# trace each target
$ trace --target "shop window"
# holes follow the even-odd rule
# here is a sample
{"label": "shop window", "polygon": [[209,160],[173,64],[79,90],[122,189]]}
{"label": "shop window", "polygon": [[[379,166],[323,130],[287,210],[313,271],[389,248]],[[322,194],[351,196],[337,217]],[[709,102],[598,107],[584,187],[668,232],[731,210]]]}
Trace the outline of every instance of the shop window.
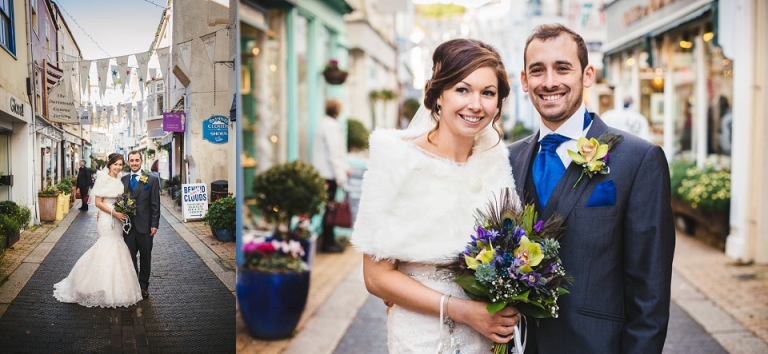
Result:
{"label": "shop window", "polygon": [[0,45],[13,55],[16,56],[15,33],[13,4],[13,0],[0,0]]}
{"label": "shop window", "polygon": [[309,52],[309,35],[308,31],[310,22],[305,16],[297,15],[294,26],[295,40],[295,50],[297,62],[297,79],[298,83],[297,92],[297,118],[299,153],[299,159],[305,161],[309,161],[310,151],[311,147],[309,144],[310,111],[309,102],[310,89],[308,86],[308,81]]}

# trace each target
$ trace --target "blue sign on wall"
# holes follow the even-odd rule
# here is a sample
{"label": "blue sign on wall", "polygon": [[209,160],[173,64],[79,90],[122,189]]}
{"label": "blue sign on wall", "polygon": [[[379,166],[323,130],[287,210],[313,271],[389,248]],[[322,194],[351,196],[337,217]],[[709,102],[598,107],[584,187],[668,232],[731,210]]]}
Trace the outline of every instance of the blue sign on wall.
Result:
{"label": "blue sign on wall", "polygon": [[229,117],[219,115],[215,115],[203,121],[203,139],[204,139],[216,144],[223,144],[228,142],[229,122]]}

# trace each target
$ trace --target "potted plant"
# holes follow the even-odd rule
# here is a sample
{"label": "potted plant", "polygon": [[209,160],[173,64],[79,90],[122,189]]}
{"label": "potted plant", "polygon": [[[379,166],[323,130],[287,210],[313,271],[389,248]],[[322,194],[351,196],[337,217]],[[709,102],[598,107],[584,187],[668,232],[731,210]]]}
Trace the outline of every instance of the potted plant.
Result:
{"label": "potted plant", "polygon": [[59,193],[57,189],[53,185],[49,185],[38,192],[38,200],[40,212],[40,221],[54,221],[56,216],[57,210],[57,200]]}
{"label": "potted plant", "polygon": [[212,231],[219,241],[226,242],[230,242],[235,241],[236,215],[236,198],[231,195],[214,201],[209,208],[204,218],[203,218],[206,224],[210,225]]}
{"label": "potted plant", "polygon": [[0,201],[0,251],[1,253],[3,248],[6,248],[13,246],[20,238],[20,233],[28,226],[31,219],[31,210],[25,206],[19,207],[14,201]]}
{"label": "potted plant", "polygon": [[310,272],[307,265],[301,258],[304,251],[299,242],[292,240],[273,240],[257,239],[245,235],[243,245],[244,262],[239,269],[236,288],[239,307],[242,318],[252,337],[262,339],[278,339],[290,337],[298,324],[306,304],[309,288]]}
{"label": "potted plant", "polygon": [[337,60],[331,59],[324,69],[323,74],[325,78],[328,83],[334,85],[338,85],[344,83],[349,72],[339,69]]}
{"label": "potted plant", "polygon": [[694,162],[684,159],[675,159],[670,164],[670,179],[673,211],[675,215],[677,227],[688,234],[696,237],[716,248],[724,250],[725,246],[725,241],[730,229],[729,215],[730,209],[730,172],[726,170],[718,170],[711,166],[708,166],[702,170],[697,167]]}
{"label": "potted plant", "polygon": [[368,149],[369,139],[369,132],[364,125],[360,121],[353,119],[349,119],[347,123],[347,132],[348,144],[347,144],[349,152],[353,151],[364,150]]}
{"label": "potted plant", "polygon": [[299,240],[306,251],[304,258],[311,267],[315,252],[315,245],[318,235],[309,231],[312,217],[318,214],[326,198],[325,182],[311,165],[298,160],[290,163],[276,165],[256,176],[253,188],[256,199],[256,208],[264,219],[274,226],[273,238],[278,239],[291,240]]}

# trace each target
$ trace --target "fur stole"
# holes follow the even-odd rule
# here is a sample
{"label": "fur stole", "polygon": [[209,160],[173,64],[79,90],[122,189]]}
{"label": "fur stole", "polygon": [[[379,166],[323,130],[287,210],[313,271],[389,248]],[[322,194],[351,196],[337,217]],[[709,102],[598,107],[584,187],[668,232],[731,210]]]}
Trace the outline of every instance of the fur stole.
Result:
{"label": "fur stole", "polygon": [[508,150],[502,142],[494,146],[499,138],[492,130],[486,131],[477,138],[472,154],[466,163],[461,166],[426,154],[413,144],[413,139],[422,134],[411,130],[394,130],[378,129],[370,135],[370,156],[367,170],[363,177],[362,192],[351,241],[356,251],[381,259],[438,264],[450,263],[465,247],[474,233],[475,223],[474,217],[476,209],[485,207],[488,202],[504,188],[508,187],[514,189],[514,180],[508,160]]}
{"label": "fur stole", "polygon": [[108,198],[114,198],[118,196],[124,192],[125,188],[123,184],[119,178],[113,178],[106,172],[100,169],[97,173],[96,180],[92,189],[91,192],[94,196],[98,196]]}

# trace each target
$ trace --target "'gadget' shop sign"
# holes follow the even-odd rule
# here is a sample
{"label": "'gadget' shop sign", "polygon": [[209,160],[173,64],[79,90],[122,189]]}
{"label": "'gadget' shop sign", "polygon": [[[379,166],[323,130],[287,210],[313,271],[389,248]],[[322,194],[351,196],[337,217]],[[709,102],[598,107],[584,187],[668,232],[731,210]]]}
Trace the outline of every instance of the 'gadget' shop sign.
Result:
{"label": "'gadget' shop sign", "polygon": [[215,115],[203,121],[203,139],[204,139],[216,144],[223,144],[228,142],[229,122],[229,117],[219,115]]}

